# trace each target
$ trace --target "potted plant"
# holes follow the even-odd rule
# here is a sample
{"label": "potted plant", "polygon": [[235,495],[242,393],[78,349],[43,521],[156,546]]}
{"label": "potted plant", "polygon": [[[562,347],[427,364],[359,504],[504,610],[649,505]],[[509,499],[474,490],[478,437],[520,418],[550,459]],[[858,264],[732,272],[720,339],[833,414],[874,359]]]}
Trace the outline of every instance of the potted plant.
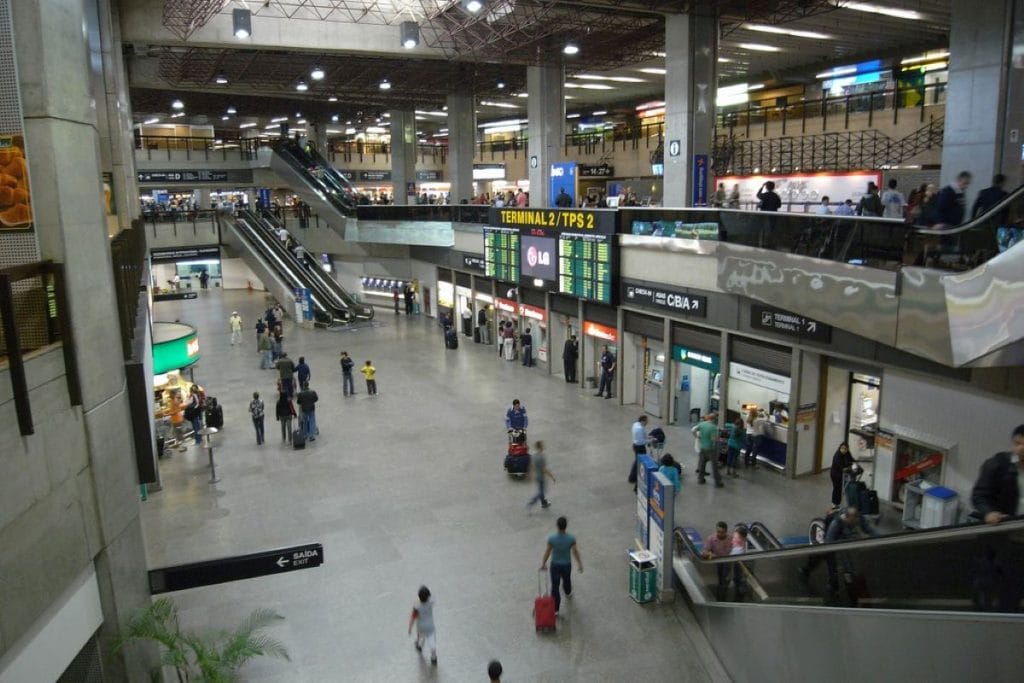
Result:
{"label": "potted plant", "polygon": [[[258,656],[270,656],[290,660],[288,652],[282,643],[265,635],[263,629],[285,618],[270,609],[258,609],[248,616],[232,632],[222,631],[202,635],[179,629],[177,606],[170,599],[162,598],[154,602],[130,621],[123,635],[114,645],[115,653],[134,641],[153,641],[161,646],[161,667],[174,667],[179,683],[227,683],[236,679],[238,670],[251,659]],[[153,671],[153,680],[160,680],[160,669]]]}

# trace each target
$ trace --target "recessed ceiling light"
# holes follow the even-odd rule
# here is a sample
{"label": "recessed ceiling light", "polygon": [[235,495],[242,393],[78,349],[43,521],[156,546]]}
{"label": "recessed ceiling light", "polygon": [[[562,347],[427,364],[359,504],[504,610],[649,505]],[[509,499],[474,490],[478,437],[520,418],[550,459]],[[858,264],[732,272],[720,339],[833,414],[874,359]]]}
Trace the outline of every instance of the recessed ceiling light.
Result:
{"label": "recessed ceiling light", "polygon": [[730,63],[734,62],[734,60],[729,58],[723,57],[718,57],[717,60],[718,63]]}
{"label": "recessed ceiling light", "polygon": [[391,84],[387,79],[383,79],[379,84],[379,88],[382,90],[388,90],[391,88]]}
{"label": "recessed ceiling light", "polygon": [[278,123],[283,122],[288,120],[288,117],[276,117],[278,118],[273,118],[271,119],[271,123]]}
{"label": "recessed ceiling light", "polygon": [[172,103],[171,105],[173,109],[179,110],[183,109],[185,105],[184,105],[183,101],[179,99],[175,99]]}
{"label": "recessed ceiling light", "polygon": [[337,102],[338,100],[338,98],[337,97],[332,95],[328,99],[329,102]]}
{"label": "recessed ceiling light", "polygon": [[335,114],[336,115],[332,115],[331,120],[333,122],[338,122],[339,120],[339,116]]}
{"label": "recessed ceiling light", "polygon": [[574,55],[578,54],[580,50],[578,46],[574,43],[570,43],[565,44],[562,50],[564,54],[569,55]]}
{"label": "recessed ceiling light", "polygon": [[297,119],[302,118],[302,113],[300,112],[296,112],[295,114],[295,118]]}
{"label": "recessed ceiling light", "polygon": [[848,75],[857,73],[857,66],[845,66],[831,69],[827,71],[821,72],[815,75],[815,79],[825,79]]}
{"label": "recessed ceiling light", "polygon": [[158,122],[159,122],[159,118],[154,117],[146,120],[143,123],[143,125],[147,125],[154,124]]}
{"label": "recessed ceiling light", "polygon": [[252,31],[251,20],[251,10],[240,8],[235,8],[232,13],[233,21],[233,31],[235,38],[244,39],[250,36]]}
{"label": "recessed ceiling light", "polygon": [[749,23],[744,23],[741,28],[748,30],[758,32],[820,40],[825,40],[832,39],[834,36],[818,32],[793,29],[770,25]]}
{"label": "recessed ceiling light", "polygon": [[503,89],[507,86],[506,85],[504,81],[499,80],[496,84],[497,89]]}
{"label": "recessed ceiling light", "polygon": [[582,84],[566,82],[564,85],[565,88],[572,89],[602,90],[612,90],[616,88],[607,84],[587,83]]}
{"label": "recessed ceiling light", "polygon": [[232,106],[227,108],[226,113],[230,115],[233,115],[237,113],[237,111],[235,107]]}
{"label": "recessed ceiling light", "polygon": [[761,52],[782,52],[781,48],[765,44],[757,43],[739,43],[737,46],[742,49]]}
{"label": "recessed ceiling light", "polygon": [[602,116],[607,114],[607,110],[599,110],[597,111],[592,112],[593,117],[594,116]]}
{"label": "recessed ceiling light", "polygon": [[917,11],[904,9],[886,7],[869,3],[859,2],[847,2],[838,6],[838,9],[846,9],[889,16],[895,18],[913,20],[919,20],[924,19],[924,15]]}
{"label": "recessed ceiling light", "polygon": [[476,13],[480,11],[483,6],[483,2],[480,0],[467,0],[464,2],[464,6],[467,11],[471,13]]}
{"label": "recessed ceiling light", "polygon": [[638,70],[641,72],[654,75],[664,75],[667,73],[665,68],[655,67],[639,68]]}
{"label": "recessed ceiling light", "polygon": [[325,73],[323,69],[318,65],[313,68],[310,74],[311,79],[316,80],[321,80],[325,77]]}
{"label": "recessed ceiling light", "polygon": [[296,90],[302,92],[307,91],[309,87],[305,81],[300,79],[297,83],[295,87]]}
{"label": "recessed ceiling light", "polygon": [[581,114],[577,113],[573,113],[571,114],[567,114],[566,118],[569,119],[573,119],[580,118]]}
{"label": "recessed ceiling light", "polygon": [[218,84],[227,84],[228,80],[226,76],[222,73],[218,73],[215,77],[215,82]]}

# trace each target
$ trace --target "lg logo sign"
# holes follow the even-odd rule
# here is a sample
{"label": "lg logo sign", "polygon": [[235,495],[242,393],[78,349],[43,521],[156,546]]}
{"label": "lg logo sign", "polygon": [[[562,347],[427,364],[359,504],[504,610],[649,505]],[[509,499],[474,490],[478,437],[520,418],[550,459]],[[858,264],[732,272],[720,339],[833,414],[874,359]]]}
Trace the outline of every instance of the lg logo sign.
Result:
{"label": "lg logo sign", "polygon": [[538,249],[534,246],[530,246],[527,251],[527,262],[531,268],[535,267],[538,265],[550,265],[551,261],[551,257],[549,253]]}

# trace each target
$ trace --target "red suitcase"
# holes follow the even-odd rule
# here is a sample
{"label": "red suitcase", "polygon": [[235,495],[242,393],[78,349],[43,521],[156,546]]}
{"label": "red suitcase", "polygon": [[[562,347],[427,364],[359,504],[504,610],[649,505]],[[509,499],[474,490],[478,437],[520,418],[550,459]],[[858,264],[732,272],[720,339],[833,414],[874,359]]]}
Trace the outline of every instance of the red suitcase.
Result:
{"label": "red suitcase", "polygon": [[550,595],[550,591],[544,592],[542,589],[542,583],[541,576],[546,574],[545,570],[540,570],[538,577],[538,595],[535,601],[534,606],[535,628],[537,632],[554,632],[556,629],[556,615],[554,598]]}

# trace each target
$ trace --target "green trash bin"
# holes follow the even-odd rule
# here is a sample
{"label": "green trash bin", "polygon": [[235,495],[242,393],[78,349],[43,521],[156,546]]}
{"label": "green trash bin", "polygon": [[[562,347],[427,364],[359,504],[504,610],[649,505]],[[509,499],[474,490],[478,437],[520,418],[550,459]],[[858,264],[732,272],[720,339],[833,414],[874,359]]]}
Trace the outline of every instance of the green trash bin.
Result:
{"label": "green trash bin", "polygon": [[657,568],[655,562],[656,556],[648,550],[630,551],[629,589],[630,597],[636,602],[641,604],[653,601],[657,596]]}

